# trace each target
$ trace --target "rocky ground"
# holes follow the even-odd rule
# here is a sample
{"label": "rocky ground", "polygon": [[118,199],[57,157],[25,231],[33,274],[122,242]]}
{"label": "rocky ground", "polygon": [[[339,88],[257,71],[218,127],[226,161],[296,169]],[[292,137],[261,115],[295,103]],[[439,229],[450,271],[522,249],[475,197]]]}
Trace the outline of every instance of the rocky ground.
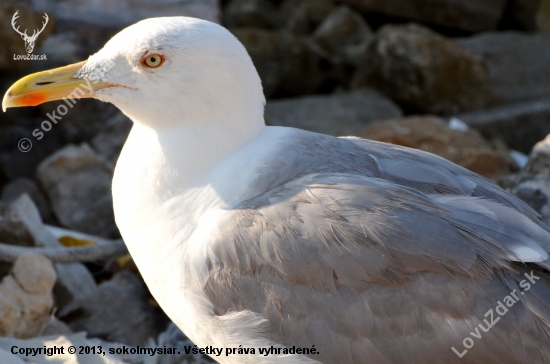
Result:
{"label": "rocky ground", "polygon": [[[352,135],[430,151],[494,180],[530,204],[550,224],[550,136],[550,83],[550,0],[223,0],[159,0],[154,3],[144,0],[109,1],[7,0],[0,3],[0,87],[3,93],[15,80],[29,73],[83,60],[101,48],[110,37],[128,24],[152,16],[184,15],[195,16],[224,24],[246,46],[258,70],[268,99],[265,116],[267,124],[296,127],[337,136]],[[210,359],[184,354],[183,346],[193,345],[166,317],[147,291],[135,266],[125,253],[113,216],[110,186],[114,165],[132,123],[112,105],[81,99],[57,124],[45,131],[43,122],[58,104],[48,103],[36,108],[11,109],[0,115],[0,241],[9,248],[0,266],[0,363],[27,363],[8,352],[12,345],[35,347],[70,342],[114,348],[128,346],[181,348],[181,355],[118,355],[96,358],[95,363],[203,363]],[[50,20],[38,40],[33,54],[47,54],[47,61],[14,61],[13,54],[26,54],[22,39],[11,27],[12,15],[18,10],[22,27],[39,26],[45,11]],[[69,263],[59,251],[63,249],[71,254],[74,246],[85,246],[93,260]],[[22,153],[17,144],[22,137],[31,140],[33,149]],[[38,128],[45,134],[39,141],[32,133]],[[83,364],[88,356],[78,357]]]}

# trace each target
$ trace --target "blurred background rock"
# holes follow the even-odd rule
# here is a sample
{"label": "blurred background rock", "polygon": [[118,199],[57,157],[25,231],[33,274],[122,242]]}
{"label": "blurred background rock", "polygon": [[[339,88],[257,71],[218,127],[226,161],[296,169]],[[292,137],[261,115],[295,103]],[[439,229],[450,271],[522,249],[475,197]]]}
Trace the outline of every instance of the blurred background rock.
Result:
{"label": "blurred background rock", "polygon": [[[266,123],[293,127],[339,136],[350,135],[398,144],[434,153],[494,180],[524,200],[550,222],[550,134],[550,0],[155,0],[3,0],[0,6],[0,84],[3,93],[17,79],[29,73],[77,62],[98,51],[110,37],[126,26],[147,17],[185,15],[210,20],[226,26],[247,48],[260,74],[267,99]],[[48,103],[36,108],[11,109],[0,115],[0,242],[20,246],[55,246],[103,242],[120,237],[113,218],[110,184],[116,159],[133,124],[113,106],[92,100],[81,100],[38,141],[32,134],[59,104]],[[26,344],[49,343],[53,334],[82,343],[98,340],[105,345],[187,345],[191,343],[168,320],[150,296],[130,258],[88,263],[52,264],[45,258],[34,254],[22,256],[15,264],[0,263],[0,335],[15,337],[0,339],[0,359],[4,358],[2,349],[17,339],[36,340]],[[31,32],[41,27],[44,11],[50,18],[32,53],[47,56],[47,61],[14,61],[13,54],[26,54],[22,38],[10,26],[15,11],[19,11],[18,26]],[[177,357],[157,357],[155,363],[205,362],[209,359],[182,355]],[[29,138],[34,146],[26,154],[17,149],[20,138]],[[136,356],[110,359],[141,363],[146,359]],[[89,338],[73,333],[84,330]],[[38,279],[27,271],[41,272]]]}

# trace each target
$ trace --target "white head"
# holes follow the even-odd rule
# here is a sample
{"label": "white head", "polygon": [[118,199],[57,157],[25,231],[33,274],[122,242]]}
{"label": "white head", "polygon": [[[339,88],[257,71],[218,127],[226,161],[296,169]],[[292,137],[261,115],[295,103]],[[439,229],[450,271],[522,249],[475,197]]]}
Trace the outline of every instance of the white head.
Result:
{"label": "white head", "polygon": [[202,123],[215,123],[217,128],[248,128],[263,124],[263,110],[265,103],[260,79],[250,57],[241,43],[225,28],[210,22],[188,17],[165,17],[146,19],[126,28],[116,35],[98,52],[82,63],[28,76],[14,84],[6,94],[3,101],[3,107],[33,105],[65,97],[86,77],[92,81],[93,90],[82,97],[91,97],[113,103],[135,122],[157,129],[178,125],[192,127]]}

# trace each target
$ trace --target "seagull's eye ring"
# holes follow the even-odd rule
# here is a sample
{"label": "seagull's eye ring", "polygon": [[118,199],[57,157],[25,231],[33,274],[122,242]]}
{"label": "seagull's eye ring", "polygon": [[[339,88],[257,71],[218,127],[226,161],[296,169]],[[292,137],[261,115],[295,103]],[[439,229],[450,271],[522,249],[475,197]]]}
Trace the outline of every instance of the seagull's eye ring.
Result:
{"label": "seagull's eye ring", "polygon": [[152,54],[145,56],[141,61],[141,65],[147,68],[157,68],[161,66],[165,61],[165,59],[163,55],[159,54]]}

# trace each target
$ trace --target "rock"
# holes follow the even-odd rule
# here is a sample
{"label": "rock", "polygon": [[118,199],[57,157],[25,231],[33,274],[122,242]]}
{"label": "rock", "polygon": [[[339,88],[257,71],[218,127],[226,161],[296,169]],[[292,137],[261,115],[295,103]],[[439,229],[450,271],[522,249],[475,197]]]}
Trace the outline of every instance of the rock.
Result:
{"label": "rock", "polygon": [[[7,204],[4,200],[0,204],[0,243],[29,247],[34,246],[34,240],[32,235],[24,221],[23,222],[16,208],[11,204]],[[0,262],[0,278],[4,276],[10,272],[12,268],[12,264]]]}
{"label": "rock", "polygon": [[56,274],[53,266],[48,259],[40,255],[32,253],[24,254],[15,262],[13,269],[13,275],[15,279],[20,286],[24,290],[29,293],[43,294],[45,295],[51,292],[56,279]]}
{"label": "rock", "polygon": [[[80,263],[70,263],[68,264],[56,264],[55,268],[57,272],[58,279],[54,288],[56,306],[61,308],[77,298],[92,295],[96,292],[97,288],[93,277],[86,267]],[[28,195],[24,194],[9,206],[12,219],[24,227],[26,234],[30,235],[31,239],[35,246],[44,247],[62,247],[61,243],[56,239],[42,223],[37,209]],[[21,242],[17,245],[22,245]]]}
{"label": "rock", "polygon": [[[0,4],[0,43],[2,46],[0,49],[0,71],[11,71],[21,69],[29,65],[33,61],[15,60],[13,55],[24,55],[28,54],[22,36],[13,29],[11,23],[15,12],[18,11],[19,18],[16,21],[20,31],[24,33],[26,28],[29,36],[33,34],[33,29],[40,30],[42,27],[44,12],[36,12],[21,4],[11,1],[7,1]],[[35,55],[39,44],[43,42],[52,31],[54,22],[51,16],[44,29],[37,38],[33,51]]]}
{"label": "rock", "polygon": [[111,183],[113,171],[111,166],[106,160],[95,153],[88,144],[84,143],[78,146],[70,145],[65,147],[43,161],[38,168],[37,177],[48,196],[55,215],[60,224],[68,228],[105,237],[118,237],[119,233],[114,221],[114,214],[112,204]]}
{"label": "rock", "polygon": [[508,25],[508,24],[515,29],[519,29],[531,31],[537,30],[537,11],[543,0],[509,0],[504,16],[503,22]]}
{"label": "rock", "polygon": [[35,10],[40,11],[45,11],[53,14],[60,19],[65,19],[76,20],[104,25],[114,25],[125,26],[146,18],[165,16],[189,16],[203,19],[215,22],[219,22],[221,13],[218,0],[160,0],[153,2],[145,0],[123,0],[114,2],[107,0],[97,0],[92,2],[85,0],[68,1],[46,0],[32,0],[32,5]]}
{"label": "rock", "polygon": [[456,40],[459,44],[480,55],[484,58],[488,68],[490,81],[493,92],[497,94],[504,104],[537,99],[550,95],[550,33],[524,33],[509,31],[480,34],[472,37]]}
{"label": "rock", "polygon": [[104,129],[91,140],[91,145],[100,156],[111,162],[114,167],[124,144],[132,127],[133,123],[128,117],[121,113],[118,113],[108,120]]}
{"label": "rock", "polygon": [[[0,242],[8,244],[23,246],[34,246],[34,242],[33,237],[26,224],[20,217],[16,207],[14,207],[13,203],[8,205],[3,202],[0,205]],[[27,195],[26,199],[30,199]]]}
{"label": "rock", "polygon": [[550,30],[550,1],[548,0],[542,0],[538,8],[537,7],[536,17],[536,21],[537,29],[541,30],[546,31]]}
{"label": "rock", "polygon": [[28,364],[28,362],[15,356],[10,352],[11,348],[7,348],[7,350],[4,349],[0,347],[0,362],[7,364]]}
{"label": "rock", "polygon": [[361,15],[345,5],[342,5],[333,10],[317,28],[313,35],[313,39],[334,58],[342,58],[344,62],[356,64],[364,57],[371,42],[374,38],[372,31]]}
{"label": "rock", "polygon": [[550,184],[547,178],[543,178],[540,176],[536,176],[531,179],[523,181],[511,190],[513,194],[514,194],[528,204],[542,216],[546,224],[550,224]]}
{"label": "rock", "polygon": [[[36,141],[31,134],[32,130],[40,122],[36,122],[31,128],[27,128],[20,126],[1,128],[0,137],[0,178],[4,183],[19,177],[33,178],[37,167],[46,155],[50,154],[61,147],[62,145],[58,134],[48,134],[48,140]],[[22,152],[18,147],[22,146],[26,147],[32,145],[31,149],[26,152]]]}
{"label": "rock", "polygon": [[40,336],[61,335],[68,335],[72,334],[72,332],[68,325],[63,322],[52,315],[48,319],[44,325],[41,331]]}
{"label": "rock", "polygon": [[[43,115],[42,122],[35,126],[36,130],[44,133],[42,140],[37,140],[35,144],[41,143],[49,138],[54,128],[59,133],[64,143],[77,144],[90,140],[104,129],[107,125],[110,118],[121,112],[113,105],[109,103],[98,102],[95,100],[75,99],[76,103],[71,107],[70,108],[65,101],[44,103],[38,106],[40,114]],[[60,118],[55,125],[48,115],[55,117]],[[49,124],[44,127],[44,122]]]}
{"label": "rock", "polygon": [[2,200],[6,203],[11,203],[25,193],[30,197],[38,209],[42,220],[47,223],[53,223],[53,218],[52,213],[47,200],[37,183],[33,180],[28,178],[21,177],[11,181],[6,185],[4,187],[2,191]]}
{"label": "rock", "polygon": [[504,187],[531,206],[535,210],[540,213],[545,223],[550,225],[550,134],[545,139],[536,144],[530,154],[528,164],[518,173],[503,181]]}
{"label": "rock", "polygon": [[305,40],[286,33],[259,29],[244,28],[233,30],[234,34],[245,46],[255,64],[262,81],[266,97],[270,97],[277,93],[290,96],[297,95],[310,94],[320,90],[327,83],[331,76],[327,70],[331,64]]}
{"label": "rock", "polygon": [[[20,177],[34,178],[36,167],[45,157],[61,147],[62,143],[59,130],[53,130],[48,133],[48,138],[38,141],[32,135],[32,130],[40,125],[41,120],[34,117],[28,118],[20,118],[17,111],[13,112],[9,108],[4,116],[7,120],[7,124],[0,125],[0,180],[7,181]],[[14,125],[17,121],[21,125]]]}
{"label": "rock", "polygon": [[514,29],[518,28],[519,29],[532,31],[539,30],[545,31],[550,30],[550,0],[511,0],[505,15],[505,21],[507,25],[510,24]]}
{"label": "rock", "polygon": [[41,67],[39,68],[46,69],[79,62],[87,58],[91,53],[84,50],[83,51],[84,45],[75,32],[67,32],[63,33],[59,33],[49,36],[40,47],[38,53],[41,54],[47,54],[48,56],[47,60],[39,66]]}
{"label": "rock", "polygon": [[427,113],[448,114],[485,107],[494,103],[495,98],[490,89],[487,69],[483,61],[482,57],[425,27],[414,24],[405,25],[386,25],[379,30],[371,47],[371,55],[356,77],[355,86],[371,83],[408,109]]}
{"label": "rock", "polygon": [[407,118],[383,121],[371,124],[363,132],[356,134],[363,138],[400,145],[426,151],[440,156],[486,177],[494,179],[511,173],[512,164],[507,152],[495,150],[477,131],[470,129],[464,131],[451,129],[444,119],[434,116],[417,116]]}
{"label": "rock", "polygon": [[374,121],[401,117],[402,113],[398,106],[375,90],[369,89],[364,89],[346,93],[322,96],[309,96],[297,98],[269,101],[266,106],[265,114],[268,121],[273,125],[294,127],[321,133],[338,136],[345,135],[352,135],[363,130],[370,122]]}
{"label": "rock", "polygon": [[531,173],[542,173],[549,169],[550,169],[550,133],[545,139],[537,143],[532,150],[529,157],[529,165],[525,169]]}
{"label": "rock", "polygon": [[20,338],[26,338],[36,336],[48,318],[49,312],[53,305],[52,289],[56,279],[56,273],[50,261],[39,254],[29,253],[20,257],[15,263],[11,275],[5,276],[0,285],[0,336],[12,336]]}
{"label": "rock", "polygon": [[149,295],[144,283],[129,271],[121,271],[110,280],[100,284],[97,293],[92,296],[86,297],[75,303],[81,308],[76,311],[72,311],[68,308],[60,313],[60,318],[68,323],[69,327],[74,331],[85,331],[92,337],[97,337],[109,341],[123,343],[129,345],[143,345],[152,337],[156,338],[165,328],[169,320],[163,315],[162,311],[149,303]]}
{"label": "rock", "polygon": [[[91,55],[102,49],[106,42],[110,39],[124,27],[120,25],[107,25],[83,22],[78,20],[64,19],[56,21],[54,33],[47,38],[40,47],[38,52],[47,54],[47,60],[39,62],[33,62],[29,68],[29,72],[37,72],[46,69],[60,67],[71,63],[75,63],[86,59]],[[52,111],[50,106],[48,112]]]}
{"label": "rock", "polygon": [[550,97],[543,99],[507,105],[481,110],[466,113],[458,114],[457,117],[465,122],[470,126],[480,131],[487,139],[502,138],[507,144],[511,148],[528,154],[533,145],[539,140],[541,135],[547,135],[550,131],[550,125],[547,120],[550,120]]}
{"label": "rock", "polygon": [[276,25],[278,15],[275,6],[268,0],[232,0],[224,7],[223,18],[224,25],[231,28],[237,27],[272,28]]}
{"label": "rock", "polygon": [[335,7],[334,2],[327,0],[285,0],[281,5],[281,19],[284,19],[283,29],[295,35],[305,35],[309,34],[332,12]]}
{"label": "rock", "polygon": [[378,13],[423,22],[435,24],[449,28],[454,28],[472,32],[496,29],[497,25],[502,18],[507,2],[506,0],[411,0],[406,1],[400,0],[341,0],[351,5],[365,13]]}

